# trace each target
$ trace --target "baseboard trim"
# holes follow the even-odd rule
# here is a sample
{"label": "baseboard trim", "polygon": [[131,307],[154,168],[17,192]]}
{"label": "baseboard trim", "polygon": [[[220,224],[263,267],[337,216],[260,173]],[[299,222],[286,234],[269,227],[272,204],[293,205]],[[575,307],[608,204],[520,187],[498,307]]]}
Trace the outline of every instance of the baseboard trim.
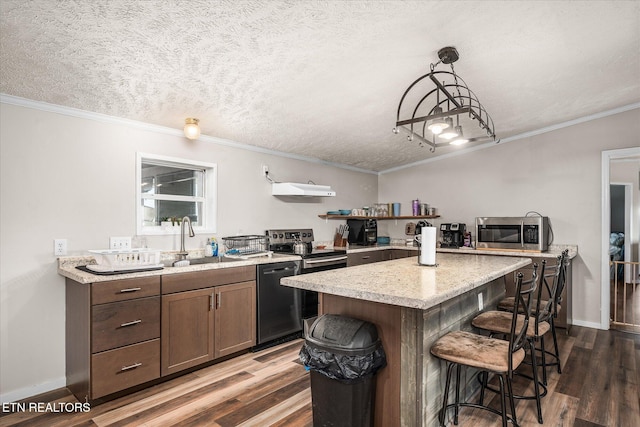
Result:
{"label": "baseboard trim", "polygon": [[0,403],[6,403],[15,402],[62,388],[66,387],[66,377],[62,377],[50,381],[32,386],[26,387],[6,393],[0,395]]}
{"label": "baseboard trim", "polygon": [[572,325],[573,326],[577,326],[590,328],[595,329],[607,330],[610,328],[603,328],[601,324],[596,322],[579,321],[574,319]]}

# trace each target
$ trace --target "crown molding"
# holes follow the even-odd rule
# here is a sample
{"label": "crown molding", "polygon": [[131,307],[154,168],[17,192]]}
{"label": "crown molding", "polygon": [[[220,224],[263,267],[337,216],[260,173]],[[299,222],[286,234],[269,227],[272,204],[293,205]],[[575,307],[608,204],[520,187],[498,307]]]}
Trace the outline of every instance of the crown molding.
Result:
{"label": "crown molding", "polygon": [[[23,98],[5,94],[0,94],[0,103],[8,104],[43,111],[106,123],[120,125],[141,130],[180,137],[184,135],[182,129],[176,129],[123,118],[116,117],[94,112]],[[377,175],[378,172],[337,163],[322,160],[315,158],[258,147],[239,143],[231,140],[206,135],[202,135],[197,139],[200,141],[253,152],[287,158],[364,173]]]}

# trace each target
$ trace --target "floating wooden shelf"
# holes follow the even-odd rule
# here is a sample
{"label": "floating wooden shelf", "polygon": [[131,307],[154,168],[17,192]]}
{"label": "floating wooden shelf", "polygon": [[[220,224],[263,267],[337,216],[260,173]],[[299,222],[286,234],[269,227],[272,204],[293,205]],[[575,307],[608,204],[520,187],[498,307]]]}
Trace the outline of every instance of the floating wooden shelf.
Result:
{"label": "floating wooden shelf", "polygon": [[338,215],[320,214],[319,217],[323,219],[366,219],[389,220],[399,220],[422,219],[428,219],[439,218],[440,215],[411,216],[366,216],[344,215]]}

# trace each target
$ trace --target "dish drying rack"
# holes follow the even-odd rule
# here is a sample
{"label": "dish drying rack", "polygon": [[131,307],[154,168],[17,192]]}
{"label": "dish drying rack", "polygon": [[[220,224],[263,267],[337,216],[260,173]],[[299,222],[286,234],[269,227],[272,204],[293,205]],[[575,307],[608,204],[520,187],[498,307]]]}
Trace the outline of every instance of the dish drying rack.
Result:
{"label": "dish drying rack", "polygon": [[245,258],[261,256],[269,256],[273,253],[268,250],[268,236],[262,235],[245,235],[241,236],[223,237],[222,241],[226,249],[224,256],[227,257],[244,259]]}
{"label": "dish drying rack", "polygon": [[161,251],[152,249],[129,249],[119,250],[115,249],[109,250],[89,250],[90,253],[93,254],[96,264],[90,264],[85,267],[97,272],[136,270],[141,270],[157,268],[162,266],[160,259]]}

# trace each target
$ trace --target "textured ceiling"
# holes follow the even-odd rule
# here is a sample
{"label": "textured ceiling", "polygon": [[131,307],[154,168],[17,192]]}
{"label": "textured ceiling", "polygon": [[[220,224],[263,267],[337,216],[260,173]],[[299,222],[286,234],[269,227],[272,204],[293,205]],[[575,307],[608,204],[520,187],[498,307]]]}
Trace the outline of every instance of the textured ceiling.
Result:
{"label": "textured ceiling", "polygon": [[397,106],[403,91],[437,61],[437,52],[442,46],[455,45],[461,57],[454,67],[491,114],[500,139],[640,102],[640,1],[292,1],[258,0],[204,1],[132,0],[22,1],[4,0],[0,5],[0,93],[180,129],[186,117],[198,117],[205,135],[375,171],[384,170],[446,153],[450,148],[440,148],[434,153],[401,135],[393,135]]}

